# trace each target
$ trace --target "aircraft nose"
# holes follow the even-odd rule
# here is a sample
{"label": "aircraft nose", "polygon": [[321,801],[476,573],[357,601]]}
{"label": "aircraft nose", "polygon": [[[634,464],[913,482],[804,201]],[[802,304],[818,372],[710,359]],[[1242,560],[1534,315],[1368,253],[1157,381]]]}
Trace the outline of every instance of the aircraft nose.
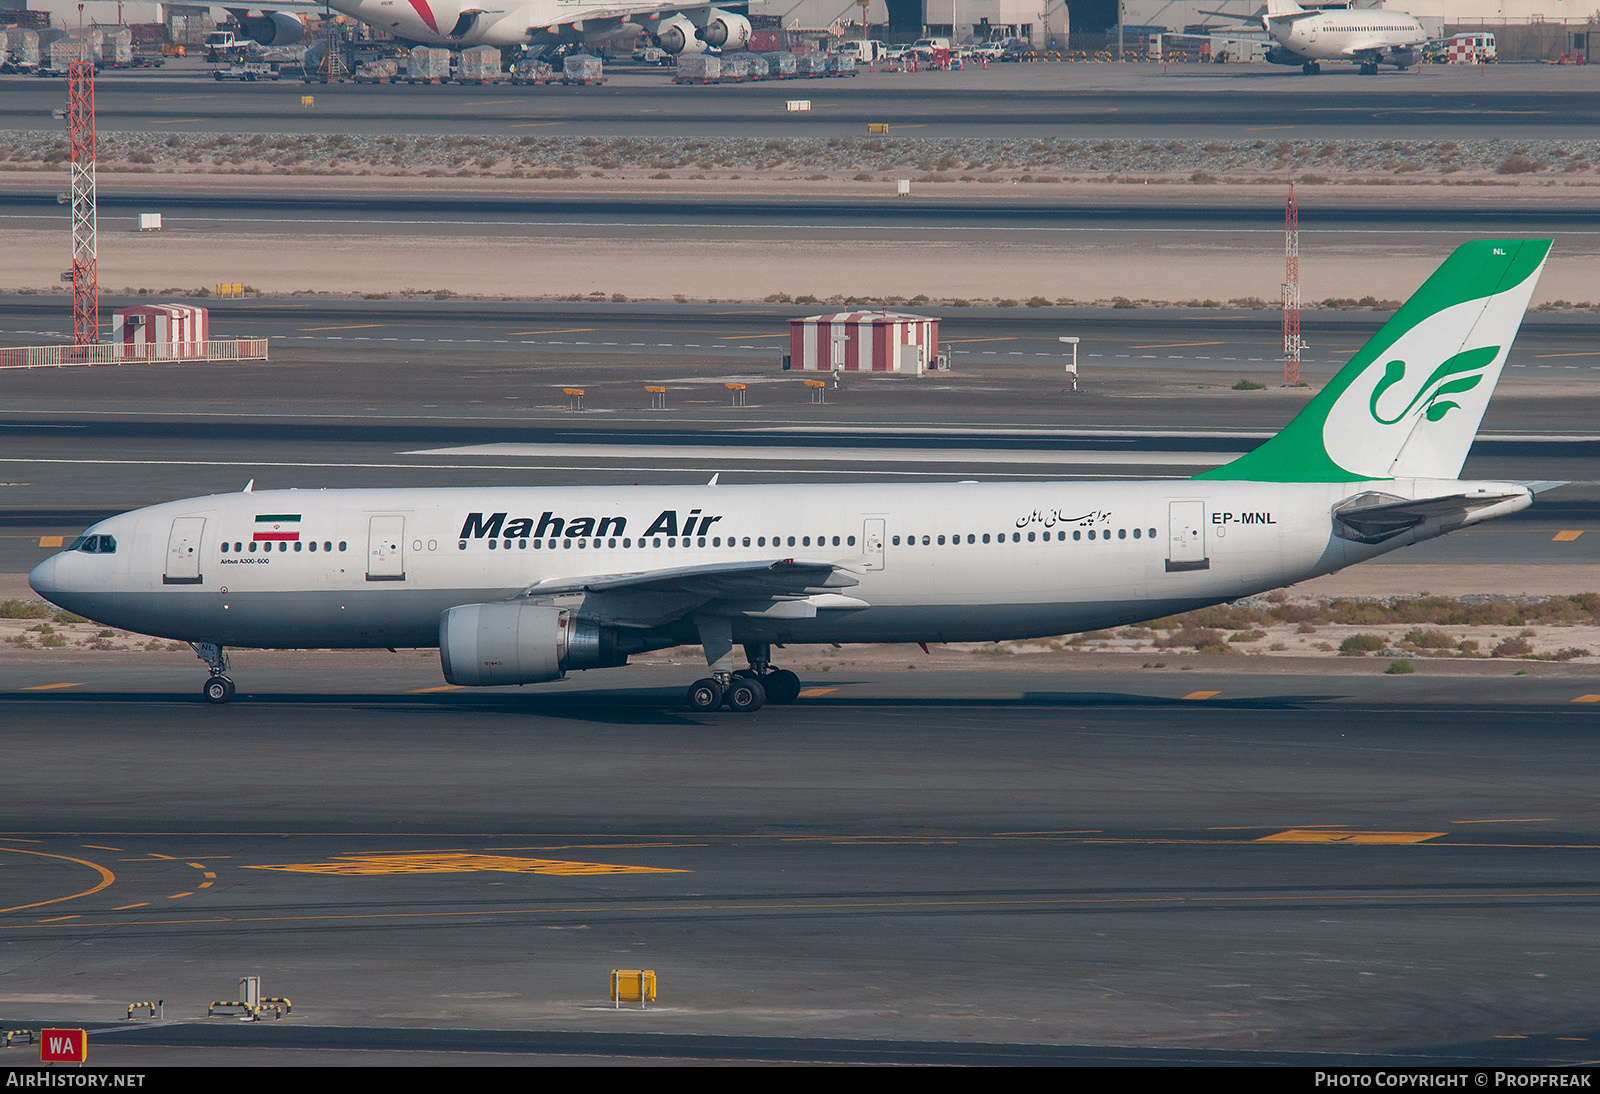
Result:
{"label": "aircraft nose", "polygon": [[29,573],[28,582],[32,589],[41,596],[52,601],[61,590],[57,574],[60,556],[52,555],[37,566]]}

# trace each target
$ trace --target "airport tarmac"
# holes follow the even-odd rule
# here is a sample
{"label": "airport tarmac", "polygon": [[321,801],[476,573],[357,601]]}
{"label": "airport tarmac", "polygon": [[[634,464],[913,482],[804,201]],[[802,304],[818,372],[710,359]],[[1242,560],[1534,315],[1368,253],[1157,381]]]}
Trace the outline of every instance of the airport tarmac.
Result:
{"label": "airport tarmac", "polygon": [[[599,137],[865,136],[868,124],[888,124],[892,133],[920,138],[1129,136],[1231,139],[1236,136],[1417,139],[1485,134],[1514,138],[1590,133],[1600,121],[1599,74],[1589,66],[1424,66],[1422,71],[1361,78],[1353,69],[1306,79],[1294,68],[1264,66],[1062,64],[998,65],[955,72],[865,73],[851,80],[808,80],[704,87],[672,85],[667,74],[614,74],[605,87],[563,88],[330,85],[218,83],[210,79],[211,66],[189,61],[160,70],[102,74],[97,81],[97,126],[102,133],[123,131],[424,134],[506,133],[536,137],[568,132]],[[65,81],[6,75],[0,81],[8,106],[8,129],[58,130]],[[810,101],[807,112],[787,111],[791,99]]]}
{"label": "airport tarmac", "polygon": [[[1470,682],[1386,677],[1236,677],[1210,669],[1131,676],[863,672],[843,664],[808,680],[809,697],[752,719],[691,717],[678,709],[682,669],[632,670],[499,694],[439,692],[420,658],[415,668],[343,674],[314,663],[253,671],[238,703],[215,709],[133,667],[77,670],[69,686],[40,670],[3,666],[6,820],[0,846],[10,900],[0,917],[4,1025],[90,1025],[93,1062],[111,1066],[263,1060],[326,1063],[607,1059],[894,1062],[1577,1063],[1595,1059],[1594,831],[1591,682],[1572,676]],[[251,1027],[203,1014],[245,975],[261,975],[263,994],[292,999],[292,1015]],[[614,968],[654,969],[661,989],[654,1008],[611,1010],[606,979]],[[164,1021],[123,1021],[130,1002],[164,999]]]}

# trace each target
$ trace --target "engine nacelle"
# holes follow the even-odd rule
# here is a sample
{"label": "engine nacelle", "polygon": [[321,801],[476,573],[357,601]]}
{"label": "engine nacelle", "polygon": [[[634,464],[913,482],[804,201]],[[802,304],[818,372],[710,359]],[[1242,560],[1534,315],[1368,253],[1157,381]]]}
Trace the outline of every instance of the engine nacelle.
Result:
{"label": "engine nacelle", "polygon": [[1410,68],[1419,62],[1418,54],[1414,49],[1407,47],[1392,49],[1389,54],[1387,61],[1401,68]]}
{"label": "engine nacelle", "polygon": [[442,613],[440,621],[440,656],[445,680],[459,686],[490,686],[535,683],[559,679],[569,670],[625,665],[626,656],[618,652],[616,632],[576,618],[571,611],[542,605],[492,603],[458,606]]}
{"label": "engine nacelle", "polygon": [[1307,63],[1306,58],[1281,46],[1274,46],[1265,53],[1264,57],[1269,63],[1279,65],[1291,65],[1298,66]]}
{"label": "engine nacelle", "polygon": [[691,54],[704,53],[708,48],[707,44],[698,37],[699,32],[691,20],[680,14],[663,22],[655,35],[660,48],[673,55],[686,53]]}
{"label": "engine nacelle", "polygon": [[243,35],[264,46],[289,46],[299,44],[305,36],[305,26],[298,18],[282,12],[269,12],[259,17],[241,17],[239,22]]}
{"label": "engine nacelle", "polygon": [[751,35],[751,24],[745,16],[713,8],[708,11],[706,25],[698,32],[701,39],[710,47],[731,51],[747,48]]}

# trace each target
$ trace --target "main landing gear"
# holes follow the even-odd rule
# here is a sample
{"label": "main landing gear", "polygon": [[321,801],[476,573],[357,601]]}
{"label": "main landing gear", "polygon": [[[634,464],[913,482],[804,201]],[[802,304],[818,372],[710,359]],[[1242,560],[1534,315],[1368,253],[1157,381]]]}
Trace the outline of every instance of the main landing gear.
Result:
{"label": "main landing gear", "polygon": [[1305,75],[1313,75],[1320,74],[1320,64],[1315,62],[1308,61],[1302,64],[1302,73]]}
{"label": "main landing gear", "polygon": [[711,675],[697,681],[688,688],[686,698],[690,709],[699,712],[711,712],[724,705],[735,712],[753,713],[767,703],[786,704],[794,702],[801,689],[799,677],[789,670],[772,669],[770,665],[770,644],[746,644],[744,648],[750,668],[731,672],[719,671],[713,662]]}
{"label": "main landing gear", "polygon": [[207,701],[216,704],[228,703],[236,693],[235,683],[226,674],[229,667],[228,660],[222,646],[211,643],[190,643],[198,658],[207,663],[211,675],[202,688],[202,693]]}

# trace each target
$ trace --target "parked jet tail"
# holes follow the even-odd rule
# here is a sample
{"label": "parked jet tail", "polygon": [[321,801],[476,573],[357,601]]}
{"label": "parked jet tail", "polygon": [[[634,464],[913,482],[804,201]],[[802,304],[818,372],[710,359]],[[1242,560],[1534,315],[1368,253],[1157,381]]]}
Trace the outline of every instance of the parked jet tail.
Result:
{"label": "parked jet tail", "polygon": [[1272,439],[1227,465],[1194,476],[1198,479],[1280,482],[1334,482],[1394,478],[1457,479],[1552,245],[1551,240],[1489,240],[1462,244],[1310,403]]}

